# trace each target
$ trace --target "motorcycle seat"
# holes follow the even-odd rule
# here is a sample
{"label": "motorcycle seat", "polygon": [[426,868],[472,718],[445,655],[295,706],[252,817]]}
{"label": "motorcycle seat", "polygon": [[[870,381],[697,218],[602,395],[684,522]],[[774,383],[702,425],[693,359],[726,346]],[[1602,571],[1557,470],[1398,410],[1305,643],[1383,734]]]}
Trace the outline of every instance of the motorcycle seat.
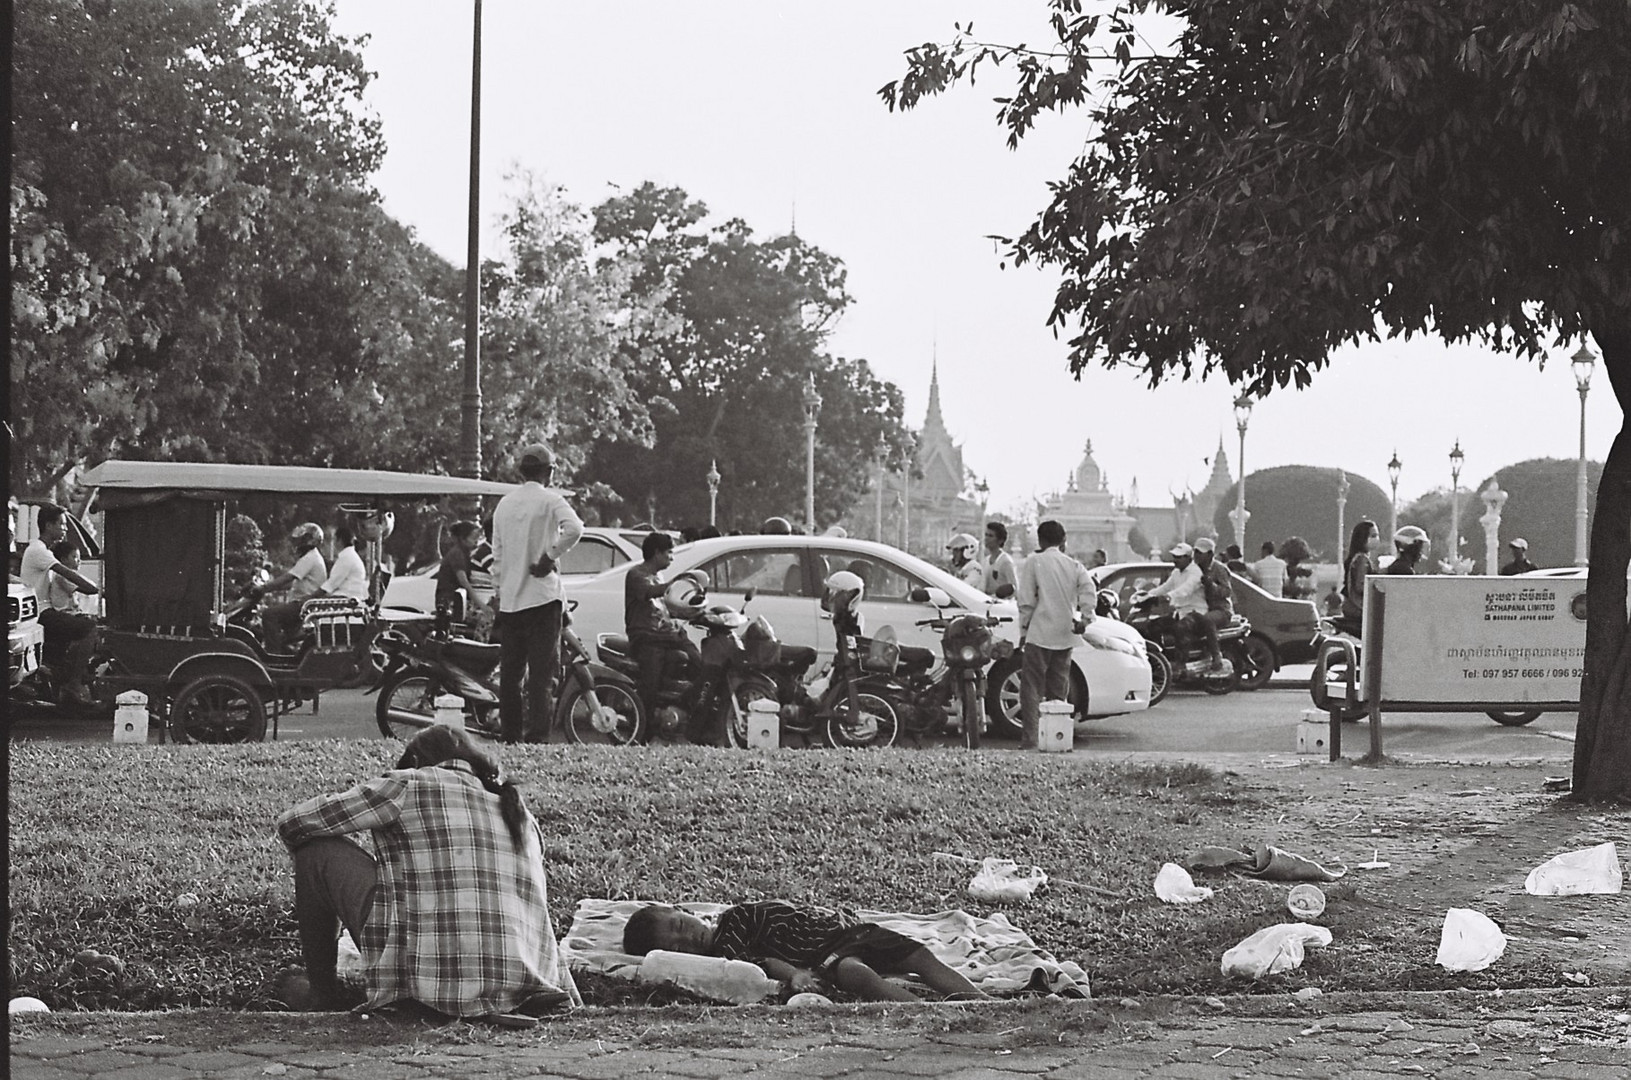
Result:
{"label": "motorcycle seat", "polygon": [[933,666],[936,658],[935,654],[931,649],[909,646],[900,646],[899,665],[905,672],[925,671]]}
{"label": "motorcycle seat", "polygon": [[784,644],[780,646],[779,656],[780,662],[801,674],[816,663],[817,655],[816,650],[810,647],[794,646]]}
{"label": "motorcycle seat", "polygon": [[631,646],[627,634],[606,633],[598,636],[597,642],[599,646],[610,651],[626,655],[631,654]]}
{"label": "motorcycle seat", "polygon": [[496,663],[499,659],[502,649],[501,645],[484,643],[462,638],[455,638],[447,643],[447,653],[449,658],[457,662],[475,665],[488,665]]}

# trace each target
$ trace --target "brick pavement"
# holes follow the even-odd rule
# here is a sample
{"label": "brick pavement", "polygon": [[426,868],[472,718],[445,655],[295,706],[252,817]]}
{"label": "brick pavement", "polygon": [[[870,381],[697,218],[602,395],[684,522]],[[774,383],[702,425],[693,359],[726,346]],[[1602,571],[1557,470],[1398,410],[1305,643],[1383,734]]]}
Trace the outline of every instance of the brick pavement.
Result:
{"label": "brick pavement", "polygon": [[190,1080],[205,1077],[294,1080],[424,1080],[453,1077],[619,1080],[624,1077],[680,1077],[709,1080],[785,1077],[936,1077],[945,1080],[1008,1080],[1027,1075],[1059,1080],[1197,1080],[1234,1077],[1437,1078],[1441,1080],[1624,1080],[1631,1075],[1631,994],[1613,990],[1582,994],[1405,994],[1399,1008],[1376,1009],[1374,999],[1328,1000],[1311,1009],[1273,996],[1225,1001],[1224,1011],[1182,999],[1033,1008],[1010,1004],[974,1013],[927,1006],[895,1011],[812,1010],[791,1018],[772,1010],[661,1012],[605,1011],[605,1038],[592,1035],[600,1021],[587,1013],[528,1032],[501,1032],[459,1024],[431,1027],[335,1015],[196,1013],[92,1014],[12,1019],[10,1073],[17,1080]]}

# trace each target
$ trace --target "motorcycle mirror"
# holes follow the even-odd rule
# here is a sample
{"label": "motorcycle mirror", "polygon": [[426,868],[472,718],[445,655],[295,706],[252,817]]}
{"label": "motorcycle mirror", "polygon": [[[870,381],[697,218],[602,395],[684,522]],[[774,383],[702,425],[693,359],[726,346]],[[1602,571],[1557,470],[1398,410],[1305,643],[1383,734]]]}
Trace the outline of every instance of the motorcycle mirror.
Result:
{"label": "motorcycle mirror", "polygon": [[744,605],[752,601],[756,595],[757,590],[757,586],[750,586],[745,591],[743,601]]}
{"label": "motorcycle mirror", "polygon": [[945,608],[951,606],[952,601],[948,593],[936,587],[931,587],[925,590],[926,600],[937,608]]}

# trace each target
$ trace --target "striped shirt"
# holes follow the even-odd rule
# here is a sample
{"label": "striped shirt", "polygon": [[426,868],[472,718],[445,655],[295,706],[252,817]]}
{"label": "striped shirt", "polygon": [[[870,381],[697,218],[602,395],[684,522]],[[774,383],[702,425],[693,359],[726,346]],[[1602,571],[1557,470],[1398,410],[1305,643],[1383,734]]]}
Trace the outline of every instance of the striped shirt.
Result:
{"label": "striped shirt", "polygon": [[547,888],[537,824],[528,816],[524,848],[517,851],[502,817],[498,797],[486,790],[464,761],[449,761],[437,767],[392,771],[339,794],[320,796],[295,805],[277,818],[278,833],[291,850],[311,838],[372,832],[377,853],[378,883],[371,912],[357,944],[365,958],[370,1007],[409,998],[456,1017],[508,1012],[535,991],[560,989],[559,956],[547,905]]}
{"label": "striped shirt", "polygon": [[799,968],[814,968],[828,955],[831,940],[842,931],[860,924],[860,918],[848,910],[809,905],[793,905],[783,901],[762,901],[732,906],[720,915],[710,949],[713,955],[756,963],[768,959],[780,960]]}

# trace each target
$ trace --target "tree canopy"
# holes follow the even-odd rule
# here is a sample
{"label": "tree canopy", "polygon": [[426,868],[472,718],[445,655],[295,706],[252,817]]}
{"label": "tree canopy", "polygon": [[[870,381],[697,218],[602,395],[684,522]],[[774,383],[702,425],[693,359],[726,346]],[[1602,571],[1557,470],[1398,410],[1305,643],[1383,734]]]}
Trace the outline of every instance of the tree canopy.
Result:
{"label": "tree canopy", "polygon": [[[1279,545],[1290,536],[1302,536],[1318,560],[1340,563],[1349,537],[1338,533],[1337,499],[1341,470],[1290,464],[1256,471],[1246,476],[1247,538],[1243,556],[1250,562],[1258,558],[1261,544],[1267,541]],[[1375,484],[1357,473],[1347,472],[1349,487],[1344,508],[1344,535],[1362,518],[1371,518],[1385,534],[1389,520],[1388,494]],[[1232,523],[1228,515],[1235,506],[1238,482],[1220,497],[1211,522],[1218,538],[1233,538]]]}

